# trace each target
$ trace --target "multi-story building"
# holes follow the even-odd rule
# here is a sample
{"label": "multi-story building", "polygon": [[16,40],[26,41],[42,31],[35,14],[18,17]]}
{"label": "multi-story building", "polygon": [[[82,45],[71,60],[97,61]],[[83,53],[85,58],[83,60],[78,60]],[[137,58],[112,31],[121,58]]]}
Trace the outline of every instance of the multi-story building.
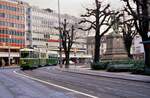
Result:
{"label": "multi-story building", "polygon": [[[24,6],[24,2],[22,2],[15,0],[0,0],[0,63],[1,63],[0,65],[8,65],[10,63],[8,62],[14,63],[18,63],[19,57],[19,49],[25,46],[25,15],[24,10],[25,12]],[[3,64],[2,63],[3,61]]]}
{"label": "multi-story building", "polygon": [[63,15],[61,15],[61,23],[65,20],[63,19],[67,19],[68,27],[69,28],[71,28],[71,25],[74,25],[75,26],[74,39],[74,43],[72,47],[72,49],[73,53],[75,49],[76,53],[76,55],[77,55],[81,54],[79,55],[84,54],[87,52],[86,45],[87,32],[83,31],[79,29],[78,30],[79,26],[81,27],[82,25],[78,25],[78,24],[81,20],[81,19],[76,17],[65,14]]}
{"label": "multi-story building", "polygon": [[[67,29],[70,29],[73,24],[75,27],[74,38],[74,42],[71,50],[70,57],[73,61],[75,61],[79,63],[88,63],[89,61],[92,57],[91,55],[87,54],[87,47],[86,45],[88,44],[86,44],[88,32],[83,31],[77,28],[79,28],[79,25],[80,27],[84,25],[81,25],[77,24],[81,21],[81,19],[76,17],[65,14],[61,14],[61,23],[65,20],[63,19],[67,19],[68,27]],[[85,24],[84,27],[86,26]]]}
{"label": "multi-story building", "polygon": [[26,26],[27,31],[26,36],[26,45],[29,45],[33,47],[34,46],[40,48],[46,48],[46,47],[52,50],[53,49],[58,48],[59,36],[58,31],[53,27],[57,27],[57,14],[55,13],[49,12],[49,11],[38,8],[39,7],[28,6],[26,9],[26,21],[27,19]]}
{"label": "multi-story building", "polygon": [[[59,41],[60,43],[59,36],[59,30],[55,29],[59,27],[58,18],[58,14],[49,9],[41,9],[37,7],[31,6],[26,6],[26,26],[26,46],[30,46],[39,48],[41,50],[45,50],[45,48],[48,50],[58,51],[59,53]],[[84,57],[86,53],[86,32],[85,32],[81,30],[76,29],[74,36],[74,43],[71,50],[71,55],[69,55],[73,58],[84,58]],[[77,25],[77,24],[80,20],[80,19],[73,16],[72,16],[65,14],[61,14],[60,16],[61,20],[60,23],[61,25],[64,21],[64,19],[66,19],[68,24],[67,29],[71,28],[71,25]],[[64,58],[64,55],[63,56]]]}
{"label": "multi-story building", "polygon": [[[6,66],[7,65],[11,62],[17,64],[19,61],[19,49],[27,46],[36,47],[40,50],[44,49],[58,51],[59,53],[59,41],[60,43],[59,36],[59,31],[55,28],[59,26],[58,23],[58,13],[56,13],[49,9],[41,9],[37,7],[31,6],[27,3],[19,0],[1,0],[0,3],[0,63],[4,62]],[[75,38],[74,43],[71,50],[71,57],[74,58],[84,58],[86,53],[86,32],[80,30],[76,30]],[[61,23],[64,22],[64,19],[67,19],[67,23],[68,21],[70,28],[72,23],[73,24],[77,25],[77,23],[81,20],[78,18],[66,14],[62,14],[60,15],[61,19]]]}
{"label": "multi-story building", "polygon": [[[88,36],[87,39],[87,50],[88,54],[89,54],[93,55],[91,56],[94,57],[95,45],[95,37],[93,36]],[[100,57],[102,58],[106,51],[106,40],[107,42],[106,37],[105,35],[104,38],[103,36],[101,40],[100,53]]]}

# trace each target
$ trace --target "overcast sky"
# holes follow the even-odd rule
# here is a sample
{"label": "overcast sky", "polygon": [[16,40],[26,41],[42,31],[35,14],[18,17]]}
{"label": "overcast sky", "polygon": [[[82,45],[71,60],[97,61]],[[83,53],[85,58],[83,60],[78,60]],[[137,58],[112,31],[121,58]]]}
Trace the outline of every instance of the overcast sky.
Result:
{"label": "overcast sky", "polygon": [[[65,13],[70,14],[75,16],[79,16],[83,13],[84,13],[86,7],[88,6],[92,6],[92,2],[96,1],[94,0],[60,0],[60,3],[61,13]],[[57,4],[58,0],[22,0],[25,1],[31,4],[31,5],[38,6],[41,8],[50,8],[56,11],[57,13],[57,7],[58,9]],[[119,1],[121,0],[107,0],[109,2],[111,2],[112,8],[117,8],[119,7],[120,9],[121,5]],[[106,0],[104,0],[102,1],[106,1]]]}

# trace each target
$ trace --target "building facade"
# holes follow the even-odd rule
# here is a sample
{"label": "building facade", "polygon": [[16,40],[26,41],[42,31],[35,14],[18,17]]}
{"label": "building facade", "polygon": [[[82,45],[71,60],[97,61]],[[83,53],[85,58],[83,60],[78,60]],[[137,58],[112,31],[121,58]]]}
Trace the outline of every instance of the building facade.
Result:
{"label": "building facade", "polygon": [[13,0],[0,0],[0,63],[1,63],[0,65],[9,65],[9,61],[11,63],[18,63],[19,57],[19,49],[25,47],[25,14],[24,3],[19,1]]}
{"label": "building facade", "polygon": [[[95,51],[94,53],[95,49],[95,36],[88,36],[87,39],[87,53],[92,55],[92,56],[94,59],[94,55]],[[101,40],[100,53],[100,55],[101,59],[106,52],[106,43],[107,39],[106,41],[106,36],[103,36]]]}
{"label": "building facade", "polygon": [[[50,50],[59,52],[59,45],[60,41],[59,36],[59,31],[55,28],[59,26],[58,19],[58,13],[53,12],[51,9],[42,9],[38,7],[32,6],[29,4],[25,2],[23,2],[19,0],[0,0],[0,66],[3,65],[5,66],[10,64],[11,63],[18,64],[19,62],[19,51],[21,48],[28,47],[35,47],[39,48],[40,51],[45,50]],[[74,43],[71,50],[71,58],[88,58],[86,46],[86,42],[87,32],[85,32],[81,30],[76,29],[74,39]],[[69,28],[70,28],[72,24],[76,26],[80,19],[76,17],[70,15],[64,14],[60,14],[61,19],[60,23],[63,23],[66,18],[69,25],[68,29]],[[64,53],[63,56],[64,58]]]}
{"label": "building facade", "polygon": [[[59,35],[59,30],[55,28],[57,28],[59,27],[58,18],[58,13],[56,13],[49,9],[41,9],[37,7],[31,6],[26,6],[26,27],[26,46],[36,47],[40,49],[38,50],[42,50],[41,51],[46,49],[51,51],[55,51],[59,52],[59,47],[60,42]],[[87,53],[86,44],[86,37],[87,33],[81,30],[77,29],[75,30],[74,39],[74,43],[72,47],[70,57],[73,58],[83,58],[83,59],[88,57],[90,56],[84,55]],[[68,24],[67,29],[70,29],[72,25],[74,25],[78,27],[78,23],[80,20],[80,19],[70,15],[66,14],[61,14],[60,17],[60,23],[61,25],[64,21],[64,19],[66,19]],[[63,52],[62,51],[62,56],[65,57]],[[85,61],[80,59],[79,61],[83,62]]]}
{"label": "building facade", "polygon": [[27,47],[29,44],[31,47],[46,48],[46,47],[52,50],[53,49],[58,48],[59,36],[58,31],[53,27],[57,27],[58,23],[57,25],[57,14],[41,9],[37,7],[29,6],[30,7],[26,8],[26,14],[27,12],[26,21],[27,19],[26,26],[27,31],[26,34],[26,43]]}

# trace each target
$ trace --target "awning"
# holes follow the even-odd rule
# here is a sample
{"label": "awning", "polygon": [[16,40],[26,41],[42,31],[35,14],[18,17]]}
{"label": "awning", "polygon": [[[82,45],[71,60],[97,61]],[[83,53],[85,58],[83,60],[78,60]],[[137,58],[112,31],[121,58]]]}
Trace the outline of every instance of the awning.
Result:
{"label": "awning", "polygon": [[[9,57],[9,53],[7,52],[0,52],[0,57]],[[16,52],[11,52],[10,55],[10,57],[19,57],[19,52],[15,53]]]}

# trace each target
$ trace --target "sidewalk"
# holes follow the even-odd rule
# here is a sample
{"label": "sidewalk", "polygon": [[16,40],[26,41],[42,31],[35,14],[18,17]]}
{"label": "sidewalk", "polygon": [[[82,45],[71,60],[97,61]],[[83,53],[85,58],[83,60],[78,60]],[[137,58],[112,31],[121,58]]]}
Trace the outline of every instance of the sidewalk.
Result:
{"label": "sidewalk", "polygon": [[11,66],[6,66],[2,67],[4,66],[0,67],[0,69],[8,69],[19,68],[19,66],[15,65]]}
{"label": "sidewalk", "polygon": [[128,80],[140,82],[150,83],[150,76],[138,75],[131,74],[126,72],[113,72],[99,71],[90,70],[90,68],[87,68],[83,66],[78,66],[74,67],[76,66],[72,66],[68,69],[56,67],[56,69],[63,71],[69,72],[82,74],[96,76],[104,77],[111,78],[119,79]]}

